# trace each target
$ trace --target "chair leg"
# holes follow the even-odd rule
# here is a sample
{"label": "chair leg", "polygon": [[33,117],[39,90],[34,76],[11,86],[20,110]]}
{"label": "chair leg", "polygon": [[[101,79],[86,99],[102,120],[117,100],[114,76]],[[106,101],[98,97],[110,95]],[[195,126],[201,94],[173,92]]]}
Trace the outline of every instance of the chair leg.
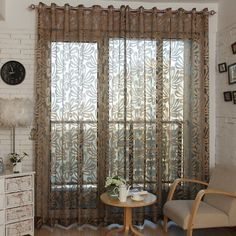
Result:
{"label": "chair leg", "polygon": [[167,232],[168,228],[167,230],[168,226],[167,223],[168,225],[168,217],[166,216],[164,216],[163,229],[166,234]]}
{"label": "chair leg", "polygon": [[192,228],[188,228],[187,231],[187,236],[192,236],[192,233],[193,229]]}

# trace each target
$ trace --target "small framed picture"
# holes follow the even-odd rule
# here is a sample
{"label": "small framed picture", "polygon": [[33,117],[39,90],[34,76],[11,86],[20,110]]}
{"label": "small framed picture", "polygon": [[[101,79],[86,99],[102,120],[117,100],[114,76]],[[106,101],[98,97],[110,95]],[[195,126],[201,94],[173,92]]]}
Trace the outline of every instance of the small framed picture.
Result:
{"label": "small framed picture", "polygon": [[220,73],[226,72],[227,71],[227,67],[226,63],[222,63],[218,64],[218,69]]}
{"label": "small framed picture", "polygon": [[232,91],[232,95],[233,103],[236,104],[236,91]]}
{"label": "small framed picture", "polygon": [[232,95],[231,91],[228,91],[224,92],[224,101],[229,102],[227,101],[232,101]]}
{"label": "small framed picture", "polygon": [[236,42],[234,42],[231,46],[233,54],[236,54]]}
{"label": "small framed picture", "polygon": [[229,65],[228,68],[228,80],[229,84],[231,84],[236,83],[236,63]]}

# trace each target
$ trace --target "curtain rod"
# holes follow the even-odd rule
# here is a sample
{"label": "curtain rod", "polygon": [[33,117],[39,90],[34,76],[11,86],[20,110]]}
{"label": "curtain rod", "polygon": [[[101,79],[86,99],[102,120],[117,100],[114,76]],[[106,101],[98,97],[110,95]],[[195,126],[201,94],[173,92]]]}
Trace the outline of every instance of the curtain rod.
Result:
{"label": "curtain rod", "polygon": [[[38,6],[40,5],[31,4],[29,7],[30,10],[34,10],[40,7]],[[203,11],[206,10],[207,10],[210,16],[212,16],[216,14],[217,13],[213,10],[208,11],[207,8],[203,9]],[[165,10],[157,10],[157,13],[165,13],[172,8],[168,8]],[[178,9],[180,10],[184,10],[184,12],[188,14],[192,13],[192,11],[187,11],[182,8]],[[55,6],[56,9],[63,9],[63,7],[61,6]],[[70,6],[70,9],[72,9],[76,10],[77,8],[78,7],[74,7]],[[150,12],[150,13],[153,11],[149,10],[145,10],[145,12]],[[179,10],[174,10],[173,13],[177,13],[178,11]],[[47,6],[46,4],[46,8],[51,8],[51,6]],[[105,10],[109,10],[109,8],[102,8]],[[131,12],[135,12],[138,10],[131,10]],[[92,7],[88,7],[88,9],[92,9]],[[196,8],[193,8],[193,10],[196,10]],[[202,12],[202,11],[199,12],[195,12],[198,13]],[[118,10],[120,9],[116,9],[114,10]],[[84,5],[79,5],[82,6]],[[67,3],[66,5],[68,5]]]}

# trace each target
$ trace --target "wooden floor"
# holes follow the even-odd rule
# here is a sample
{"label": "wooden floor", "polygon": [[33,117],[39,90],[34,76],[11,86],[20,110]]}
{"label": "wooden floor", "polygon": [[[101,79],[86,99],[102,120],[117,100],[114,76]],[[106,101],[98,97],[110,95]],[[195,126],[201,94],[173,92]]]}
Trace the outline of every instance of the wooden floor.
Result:
{"label": "wooden floor", "polygon": [[[110,229],[113,228],[118,227],[117,225],[113,225],[105,228],[99,228],[87,226],[85,225],[84,227],[78,228],[74,227],[73,229],[63,229],[59,227],[51,228],[43,227],[43,228],[39,230],[35,230],[35,236],[105,236],[106,232]],[[163,232],[161,223],[156,225],[157,224],[154,224],[149,221],[145,221],[144,225],[140,231],[141,232],[146,236],[185,236],[185,232],[173,223],[170,223],[168,229],[168,234],[166,235]],[[193,234],[193,236],[236,236],[236,230],[232,228],[219,228],[215,229],[207,229],[195,230]],[[122,234],[116,234],[118,235],[113,235],[116,236],[122,236]]]}

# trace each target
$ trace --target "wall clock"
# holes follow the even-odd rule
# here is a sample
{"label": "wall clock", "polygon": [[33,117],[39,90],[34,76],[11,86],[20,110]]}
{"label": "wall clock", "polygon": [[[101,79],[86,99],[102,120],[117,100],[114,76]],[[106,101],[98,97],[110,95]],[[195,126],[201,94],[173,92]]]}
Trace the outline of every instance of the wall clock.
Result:
{"label": "wall clock", "polygon": [[4,82],[10,85],[15,85],[19,84],[24,80],[25,76],[25,69],[23,65],[19,62],[17,61],[9,61],[4,64],[3,65],[1,69],[1,77]]}

